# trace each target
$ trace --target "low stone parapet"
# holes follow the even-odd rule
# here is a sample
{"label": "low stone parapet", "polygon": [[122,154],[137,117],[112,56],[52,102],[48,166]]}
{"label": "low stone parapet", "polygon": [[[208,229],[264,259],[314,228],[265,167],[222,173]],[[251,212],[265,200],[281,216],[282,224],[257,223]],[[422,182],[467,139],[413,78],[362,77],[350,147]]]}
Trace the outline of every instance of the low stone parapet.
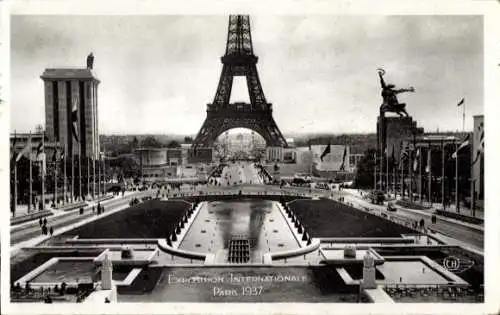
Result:
{"label": "low stone parapet", "polygon": [[12,225],[17,225],[23,223],[41,218],[47,217],[53,215],[53,212],[50,210],[41,210],[43,211],[38,211],[33,213],[17,217],[11,218],[10,223]]}
{"label": "low stone parapet", "polygon": [[320,245],[320,243],[319,239],[312,239],[311,244],[304,247],[299,248],[287,251],[280,252],[270,253],[272,261],[273,260],[282,259],[286,258],[290,258],[304,255],[315,251],[319,249]]}

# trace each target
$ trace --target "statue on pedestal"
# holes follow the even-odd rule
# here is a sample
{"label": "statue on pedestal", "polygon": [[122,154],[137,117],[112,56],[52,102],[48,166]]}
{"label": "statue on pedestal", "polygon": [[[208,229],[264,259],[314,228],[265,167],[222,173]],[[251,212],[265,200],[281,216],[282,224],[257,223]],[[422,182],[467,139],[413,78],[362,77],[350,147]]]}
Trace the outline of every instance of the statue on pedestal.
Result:
{"label": "statue on pedestal", "polygon": [[389,112],[393,112],[398,114],[402,117],[406,116],[407,117],[409,116],[405,108],[407,104],[399,103],[397,98],[397,94],[407,92],[415,92],[415,88],[411,87],[407,89],[395,89],[395,84],[386,84],[383,78],[385,74],[385,70],[381,69],[378,69],[378,74],[379,74],[382,91],[381,93],[383,100],[383,102],[380,108],[381,113]]}
{"label": "statue on pedestal", "polygon": [[102,264],[101,271],[101,288],[104,290],[111,290],[113,285],[112,275],[113,271],[113,266],[111,261],[108,256],[108,253],[106,253]]}
{"label": "statue on pedestal", "polygon": [[376,272],[375,265],[374,257],[371,255],[369,250],[367,250],[366,253],[363,258],[363,287],[366,289],[373,289],[377,287],[375,279]]}
{"label": "statue on pedestal", "polygon": [[93,69],[94,57],[93,53],[91,52],[87,57],[87,69]]}

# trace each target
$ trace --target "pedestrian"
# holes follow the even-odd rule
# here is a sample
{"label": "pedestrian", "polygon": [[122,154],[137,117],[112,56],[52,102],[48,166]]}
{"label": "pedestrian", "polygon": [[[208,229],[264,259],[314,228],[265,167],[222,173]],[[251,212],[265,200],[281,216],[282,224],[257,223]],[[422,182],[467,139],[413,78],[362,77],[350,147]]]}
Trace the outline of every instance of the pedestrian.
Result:
{"label": "pedestrian", "polygon": [[39,221],[39,225],[41,228],[43,221],[42,223],[42,218],[40,218]]}
{"label": "pedestrian", "polygon": [[42,228],[42,231],[43,235],[47,235],[47,234],[48,230],[47,232],[47,227],[45,224]]}
{"label": "pedestrian", "polygon": [[80,212],[79,210],[81,216],[82,214],[83,216],[84,210],[84,208],[82,207],[80,207]]}
{"label": "pedestrian", "polygon": [[43,225],[47,225],[47,220],[48,219],[44,218],[43,223]]}
{"label": "pedestrian", "polygon": [[96,213],[95,212],[95,205],[93,205],[92,208],[92,214]]}
{"label": "pedestrian", "polygon": [[53,232],[53,227],[51,226],[49,230],[50,236],[52,236],[54,231]]}

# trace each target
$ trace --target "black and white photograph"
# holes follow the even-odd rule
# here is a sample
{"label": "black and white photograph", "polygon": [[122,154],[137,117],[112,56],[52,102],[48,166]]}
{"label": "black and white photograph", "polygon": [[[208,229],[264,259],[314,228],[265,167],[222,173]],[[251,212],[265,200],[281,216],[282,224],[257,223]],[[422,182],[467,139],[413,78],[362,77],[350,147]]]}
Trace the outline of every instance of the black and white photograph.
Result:
{"label": "black and white photograph", "polygon": [[2,50],[8,52],[5,75],[9,84],[1,89],[3,120],[8,123],[8,156],[1,168],[5,175],[2,226],[2,310],[7,314],[56,313],[276,313],[287,314],[351,312],[370,313],[493,313],[500,310],[494,291],[498,281],[499,218],[495,187],[495,129],[495,112],[488,109],[499,106],[490,77],[499,70],[500,55],[492,52],[495,15],[489,1],[468,1],[476,4],[424,9],[353,14],[342,10],[294,12],[239,10],[210,13],[131,12],[81,11],[68,7],[52,15],[49,10],[23,12],[19,7],[4,8]]}

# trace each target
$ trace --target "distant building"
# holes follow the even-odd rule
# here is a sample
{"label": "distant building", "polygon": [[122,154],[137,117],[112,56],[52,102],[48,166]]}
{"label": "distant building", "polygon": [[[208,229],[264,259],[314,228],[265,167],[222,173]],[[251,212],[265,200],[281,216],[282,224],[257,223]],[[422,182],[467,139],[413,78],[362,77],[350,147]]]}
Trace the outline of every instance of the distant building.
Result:
{"label": "distant building", "polygon": [[203,163],[209,164],[213,162],[214,160],[214,149],[211,147],[200,147],[198,148],[192,148],[188,149],[188,154],[187,158],[188,164],[192,164]]}
{"label": "distant building", "polygon": [[[16,155],[24,148],[27,146],[30,136],[31,138],[32,154],[35,154],[38,147],[41,141],[42,141],[43,133],[10,133],[10,148],[11,156]],[[45,141],[44,145],[46,154],[53,155],[54,147],[58,144]],[[13,146],[15,141],[15,147]],[[34,157],[31,159],[34,160]]]}
{"label": "distant building", "polygon": [[144,180],[149,181],[158,181],[171,179],[179,177],[194,177],[200,168],[193,164],[204,163],[210,163],[213,152],[213,149],[197,148],[196,153],[188,146],[181,146],[181,148],[149,148],[145,147],[135,149],[135,158],[140,167],[141,173]]}
{"label": "distant building", "polygon": [[176,167],[169,164],[167,152],[170,149],[164,148],[139,148],[135,150],[136,158],[140,166],[140,171],[143,179],[147,181],[153,181],[167,178],[172,177],[176,177],[176,173],[177,171]]}
{"label": "distant building", "polygon": [[353,154],[351,153],[349,157],[349,161],[350,169],[352,172],[356,171],[357,166],[359,161],[363,158],[364,154]]}
{"label": "distant building", "polygon": [[271,146],[266,148],[266,160],[269,162],[279,162],[283,161],[283,148],[281,147],[271,147]]}
{"label": "distant building", "polygon": [[[384,132],[381,128],[380,119],[382,118],[378,116],[377,127],[377,139],[379,154],[386,151],[388,156],[394,156],[399,159],[401,143],[406,140],[415,137],[422,136],[424,133],[424,129],[417,127],[417,122],[410,117],[385,117],[386,125],[385,135],[386,139],[385,148],[383,145],[384,139]],[[393,150],[395,151],[393,155]]]}
{"label": "distant building", "polygon": [[[55,69],[45,69],[41,77],[44,82],[45,98],[45,126],[46,134],[50,142],[59,142],[67,157],[68,155],[81,155],[94,159],[98,159],[100,150],[98,123],[98,86],[100,82],[95,76],[92,70],[88,68],[76,68],[70,69],[59,68]],[[78,141],[72,136],[74,127]]]}
{"label": "distant building", "polygon": [[[343,145],[330,145],[330,152],[327,152],[328,145],[311,145],[311,150],[313,154],[313,163],[318,171],[350,171],[350,147]],[[321,159],[321,157],[325,152],[326,150],[326,154]]]}

